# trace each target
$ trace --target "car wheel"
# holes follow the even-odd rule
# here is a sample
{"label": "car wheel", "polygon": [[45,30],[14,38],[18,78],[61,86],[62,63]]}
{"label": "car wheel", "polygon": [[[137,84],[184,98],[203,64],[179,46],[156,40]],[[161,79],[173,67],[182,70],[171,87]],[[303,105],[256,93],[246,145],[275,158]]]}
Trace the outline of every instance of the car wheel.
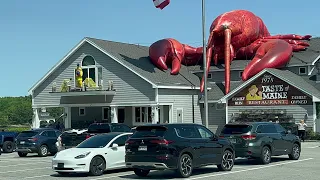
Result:
{"label": "car wheel", "polygon": [[41,157],[44,157],[48,155],[48,147],[45,145],[41,145],[39,149],[38,155]]}
{"label": "car wheel", "polygon": [[178,162],[178,169],[176,171],[179,177],[186,178],[190,177],[192,173],[193,169],[193,162],[191,157],[187,154],[183,154],[180,158]]}
{"label": "car wheel", "polygon": [[10,141],[5,141],[3,144],[3,148],[2,146],[3,152],[8,153],[12,153],[14,148],[14,143]]}
{"label": "car wheel", "polygon": [[217,166],[220,172],[221,171],[231,171],[234,165],[234,159],[235,159],[234,155],[231,151],[227,150],[225,150],[222,156],[222,160],[221,164],[217,165]]}
{"label": "car wheel", "polygon": [[140,177],[144,177],[148,176],[148,175],[150,171],[151,170],[147,170],[135,168],[134,171],[135,174]]}
{"label": "car wheel", "polygon": [[300,156],[300,151],[301,153],[300,149],[300,146],[299,145],[295,143],[296,144],[293,144],[292,150],[290,154],[289,153],[289,158],[292,160],[298,160]]}
{"label": "car wheel", "polygon": [[262,148],[260,160],[262,164],[269,164],[271,161],[271,151],[269,147],[265,146]]}
{"label": "car wheel", "polygon": [[22,152],[18,152],[19,157],[26,157],[28,153]]}
{"label": "car wheel", "polygon": [[98,156],[94,157],[91,161],[90,165],[90,169],[89,174],[93,176],[99,176],[103,174],[106,168],[106,164],[103,158]]}

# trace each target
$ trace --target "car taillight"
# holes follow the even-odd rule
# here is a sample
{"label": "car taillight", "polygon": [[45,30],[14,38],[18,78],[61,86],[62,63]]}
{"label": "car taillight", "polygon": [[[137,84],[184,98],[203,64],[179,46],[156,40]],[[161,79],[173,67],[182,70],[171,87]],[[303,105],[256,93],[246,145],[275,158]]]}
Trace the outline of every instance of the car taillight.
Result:
{"label": "car taillight", "polygon": [[86,135],[86,139],[90,138],[90,135]]}
{"label": "car taillight", "polygon": [[245,135],[241,136],[243,138],[241,139],[248,140],[254,140],[256,137],[256,135]]}
{"label": "car taillight", "polygon": [[125,142],[125,145],[133,144],[134,142],[135,141],[131,141],[129,140]]}
{"label": "car taillight", "polygon": [[35,138],[33,138],[28,140],[35,142],[39,139]]}
{"label": "car taillight", "polygon": [[150,143],[153,143],[161,145],[167,145],[173,143],[173,141],[167,140],[163,139],[165,140],[151,140]]}
{"label": "car taillight", "polygon": [[218,137],[223,138],[225,137],[221,135]]}

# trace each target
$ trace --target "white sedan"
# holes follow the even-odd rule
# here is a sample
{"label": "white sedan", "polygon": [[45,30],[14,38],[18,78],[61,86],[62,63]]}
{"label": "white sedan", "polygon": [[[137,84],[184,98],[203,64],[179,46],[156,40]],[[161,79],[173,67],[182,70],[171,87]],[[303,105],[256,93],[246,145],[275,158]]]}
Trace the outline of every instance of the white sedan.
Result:
{"label": "white sedan", "polygon": [[122,168],[126,168],[125,161],[125,142],[132,134],[131,132],[127,133],[121,132],[113,132],[111,133],[101,134],[90,137],[92,138],[87,139],[74,148],[63,150],[59,152],[53,157],[52,162],[52,169],[60,174],[66,174],[74,172],[84,173],[88,173],[94,176],[98,176],[103,174],[105,170],[118,169]]}

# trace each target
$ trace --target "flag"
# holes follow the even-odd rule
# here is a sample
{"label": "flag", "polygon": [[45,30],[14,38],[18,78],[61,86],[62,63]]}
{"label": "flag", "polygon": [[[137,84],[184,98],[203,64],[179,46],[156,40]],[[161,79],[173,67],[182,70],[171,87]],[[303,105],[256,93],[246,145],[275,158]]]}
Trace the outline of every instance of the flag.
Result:
{"label": "flag", "polygon": [[165,8],[170,2],[170,0],[153,0],[154,4],[156,8],[160,8],[161,10]]}

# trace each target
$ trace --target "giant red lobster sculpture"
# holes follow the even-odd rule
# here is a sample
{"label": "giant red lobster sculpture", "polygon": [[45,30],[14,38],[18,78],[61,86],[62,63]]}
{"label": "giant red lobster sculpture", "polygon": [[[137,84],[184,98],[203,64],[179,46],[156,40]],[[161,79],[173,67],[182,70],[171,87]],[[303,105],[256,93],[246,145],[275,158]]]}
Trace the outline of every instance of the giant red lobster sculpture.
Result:
{"label": "giant red lobster sculpture", "polygon": [[[224,60],[225,66],[225,93],[228,94],[230,90],[230,64],[233,59],[240,59],[244,60],[253,57],[252,61],[247,65],[242,74],[242,80],[245,81],[266,68],[280,68],[286,65],[291,58],[293,51],[298,51],[305,50],[309,45],[308,43],[301,40],[308,40],[312,37],[309,35],[303,36],[292,34],[271,36],[262,20],[257,16],[251,12],[246,10],[234,10],[220,15],[212,22],[210,29],[210,35],[208,40],[206,61],[207,75],[210,69],[211,59],[213,58],[215,66],[220,60]],[[188,65],[196,65],[202,58],[203,48],[196,48],[183,44],[172,38],[160,40],[152,44],[149,48],[149,56],[153,64],[162,70],[168,70],[167,63],[172,65],[171,74],[174,75],[178,74],[181,66],[181,64]],[[200,90],[202,93],[204,89],[204,79],[202,78]]]}

